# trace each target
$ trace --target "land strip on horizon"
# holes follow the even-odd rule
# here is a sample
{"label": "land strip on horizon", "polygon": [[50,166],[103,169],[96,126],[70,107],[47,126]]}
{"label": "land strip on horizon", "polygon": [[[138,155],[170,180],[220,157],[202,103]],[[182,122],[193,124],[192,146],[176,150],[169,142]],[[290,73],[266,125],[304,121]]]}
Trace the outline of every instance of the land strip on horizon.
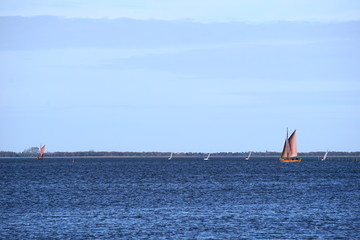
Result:
{"label": "land strip on horizon", "polygon": [[[82,152],[45,152],[45,158],[95,158],[130,157],[169,157],[171,152],[109,152],[103,151],[99,152],[91,151],[86,151]],[[36,153],[32,153],[22,152],[18,153],[9,151],[0,151],[0,158],[35,158],[39,155]],[[245,152],[217,152],[211,153],[211,157],[247,157],[250,151]],[[351,152],[329,151],[328,157],[360,157],[360,152]],[[173,157],[202,157],[206,156],[209,152],[173,152]],[[252,152],[252,157],[279,157],[281,154],[281,152]],[[298,153],[299,157],[322,157],[326,151],[318,151],[316,152],[302,152]]]}

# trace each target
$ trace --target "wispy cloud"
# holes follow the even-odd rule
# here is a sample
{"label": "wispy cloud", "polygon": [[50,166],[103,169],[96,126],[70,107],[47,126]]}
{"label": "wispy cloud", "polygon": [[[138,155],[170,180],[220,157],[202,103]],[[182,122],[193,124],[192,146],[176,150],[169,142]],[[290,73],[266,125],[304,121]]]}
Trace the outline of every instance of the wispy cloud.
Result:
{"label": "wispy cloud", "polygon": [[214,1],[207,0],[187,1],[175,0],[171,1],[159,0],[154,1],[140,0],[123,1],[109,0],[98,1],[92,0],[54,0],[50,1],[28,0],[24,1],[2,0],[1,5],[0,15],[26,16],[43,15],[52,15],[70,17],[109,18],[114,18],[125,17],[139,19],[156,19],[169,20],[190,19],[203,22],[240,21],[267,22],[265,21],[335,21],[360,20],[359,14],[360,6],[359,2],[355,0],[320,0],[316,1],[306,0],[236,0]]}
{"label": "wispy cloud", "polygon": [[197,47],[201,46],[220,47],[231,44],[264,45],[301,45],[324,41],[331,41],[358,38],[359,22],[331,23],[323,24],[319,23],[285,22],[262,24],[230,23],[214,23],[204,24],[185,21],[142,21],[127,19],[117,19],[113,20],[105,19],[96,20],[92,19],[70,19],[46,16],[25,18],[19,17],[0,17],[2,36],[0,40],[0,49],[29,49],[76,48],[163,48],[175,46],[180,47]]}

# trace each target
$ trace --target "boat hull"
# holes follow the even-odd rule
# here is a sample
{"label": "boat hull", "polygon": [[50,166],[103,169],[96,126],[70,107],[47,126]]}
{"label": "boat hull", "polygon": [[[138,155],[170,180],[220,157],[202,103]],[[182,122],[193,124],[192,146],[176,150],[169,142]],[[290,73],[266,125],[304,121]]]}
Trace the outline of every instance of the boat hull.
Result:
{"label": "boat hull", "polygon": [[288,159],[280,158],[280,162],[301,162],[302,159],[301,158],[297,159]]}

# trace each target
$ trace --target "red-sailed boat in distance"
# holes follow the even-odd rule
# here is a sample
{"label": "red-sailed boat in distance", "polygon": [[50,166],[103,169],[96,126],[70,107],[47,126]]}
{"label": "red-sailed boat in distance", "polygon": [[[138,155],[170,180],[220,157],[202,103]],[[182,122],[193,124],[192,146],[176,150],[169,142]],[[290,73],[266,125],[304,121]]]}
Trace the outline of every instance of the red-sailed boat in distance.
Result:
{"label": "red-sailed boat in distance", "polygon": [[45,150],[45,144],[42,148],[41,146],[39,157],[38,155],[38,159],[43,159],[44,154]]}
{"label": "red-sailed boat in distance", "polygon": [[280,158],[280,162],[301,162],[302,159],[297,157],[298,153],[297,155],[296,135],[296,130],[292,133],[290,137],[288,137],[288,129],[283,150]]}

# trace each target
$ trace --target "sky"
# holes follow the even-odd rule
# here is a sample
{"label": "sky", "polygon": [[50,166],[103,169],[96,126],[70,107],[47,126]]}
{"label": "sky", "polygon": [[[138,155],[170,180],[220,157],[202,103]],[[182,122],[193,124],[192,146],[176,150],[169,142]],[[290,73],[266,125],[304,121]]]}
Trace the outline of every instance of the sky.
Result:
{"label": "sky", "polygon": [[20,151],[46,143],[48,152],[63,151],[125,151],[216,152],[281,151],[286,133],[297,129],[299,151],[360,151],[359,133],[360,109],[360,1],[261,0],[187,1],[150,1],[80,1],[0,0],[0,151]]}

